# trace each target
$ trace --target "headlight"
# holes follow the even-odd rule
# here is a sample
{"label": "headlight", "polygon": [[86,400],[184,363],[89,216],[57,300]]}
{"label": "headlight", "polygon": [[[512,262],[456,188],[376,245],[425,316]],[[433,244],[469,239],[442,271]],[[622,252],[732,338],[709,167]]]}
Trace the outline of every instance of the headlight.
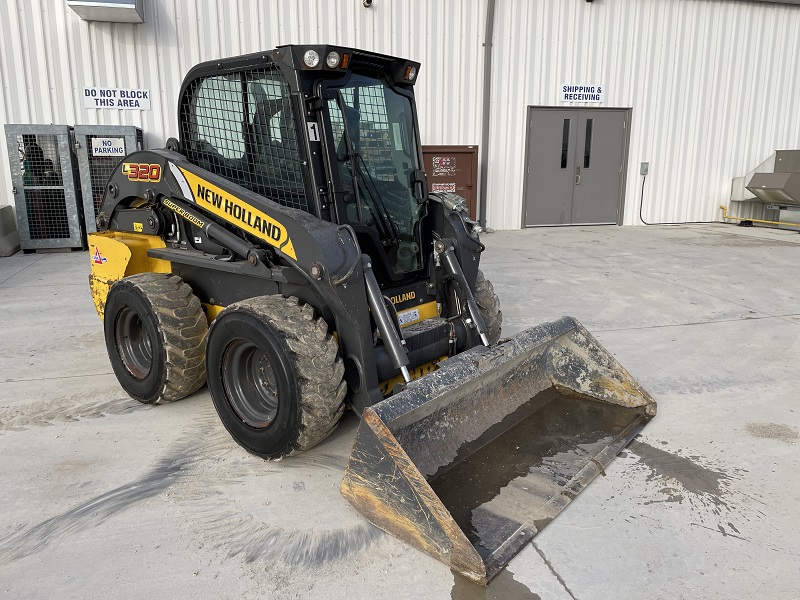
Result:
{"label": "headlight", "polygon": [[326,61],[327,66],[331,68],[335,68],[339,65],[340,61],[340,56],[338,52],[333,51],[327,54]]}
{"label": "headlight", "polygon": [[313,49],[310,49],[305,52],[303,60],[306,66],[313,68],[319,64],[320,60],[319,54]]}

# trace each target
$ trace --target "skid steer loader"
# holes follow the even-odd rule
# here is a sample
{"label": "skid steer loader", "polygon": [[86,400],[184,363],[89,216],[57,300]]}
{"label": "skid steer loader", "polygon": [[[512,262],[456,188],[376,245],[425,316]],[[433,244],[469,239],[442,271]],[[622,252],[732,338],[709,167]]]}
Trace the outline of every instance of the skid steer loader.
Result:
{"label": "skid steer loader", "polygon": [[655,413],[654,401],[581,325],[567,316],[500,341],[502,315],[492,286],[479,269],[479,225],[468,218],[463,200],[456,195],[427,193],[413,91],[420,64],[343,46],[283,46],[271,51],[201,64],[190,70],[181,87],[178,110],[179,138],[167,140],[166,148],[128,154],[110,178],[90,241],[90,288],[104,328],[109,358],[124,390],[142,403],[158,403],[180,399],[207,383],[221,421],[239,445],[262,457],[275,458],[302,452],[321,442],[336,426],[347,405],[362,418],[340,491],[369,521],[434,556],[475,581],[486,582],[609,463]]}

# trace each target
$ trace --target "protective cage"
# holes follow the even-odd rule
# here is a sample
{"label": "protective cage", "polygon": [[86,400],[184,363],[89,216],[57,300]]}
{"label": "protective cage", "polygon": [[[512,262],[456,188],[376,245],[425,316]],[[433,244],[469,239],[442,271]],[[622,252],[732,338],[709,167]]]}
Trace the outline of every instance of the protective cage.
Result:
{"label": "protective cage", "polygon": [[74,139],[73,128],[63,125],[8,124],[5,128],[21,249],[28,250],[62,248],[85,248],[85,233],[83,229],[83,209],[77,184],[78,180],[77,160],[73,151]]}
{"label": "protective cage", "polygon": [[215,74],[197,78],[189,82],[182,95],[179,108],[181,128],[180,140],[189,161],[232,182],[285,206],[310,212],[309,196],[305,186],[296,120],[292,109],[289,85],[281,71],[275,66],[223,74]]}
{"label": "protective cage", "polygon": [[88,125],[76,125],[75,130],[76,151],[78,160],[86,233],[97,232],[96,217],[103,200],[105,187],[114,170],[127,154],[144,149],[142,129],[132,126]]}

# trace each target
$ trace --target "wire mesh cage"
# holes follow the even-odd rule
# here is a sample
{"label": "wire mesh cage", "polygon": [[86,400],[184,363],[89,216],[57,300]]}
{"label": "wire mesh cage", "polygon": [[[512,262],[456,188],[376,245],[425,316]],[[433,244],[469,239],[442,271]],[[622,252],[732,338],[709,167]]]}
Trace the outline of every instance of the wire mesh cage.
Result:
{"label": "wire mesh cage", "polygon": [[296,125],[292,109],[289,86],[281,72],[275,67],[201,78],[192,82],[183,96],[180,107],[181,141],[187,157],[191,162],[285,206],[307,211],[309,207],[302,172]]}
{"label": "wire mesh cage", "polygon": [[73,151],[74,135],[71,127],[59,125],[8,124],[5,128],[20,239],[20,247],[24,250],[55,248],[81,248],[85,246],[80,190],[77,186],[78,177],[76,156]]}
{"label": "wire mesh cage", "polygon": [[86,233],[97,232],[96,220],[108,181],[116,168],[126,155],[144,148],[142,129],[132,126],[94,125],[76,125],[75,130],[76,150],[79,168]]}

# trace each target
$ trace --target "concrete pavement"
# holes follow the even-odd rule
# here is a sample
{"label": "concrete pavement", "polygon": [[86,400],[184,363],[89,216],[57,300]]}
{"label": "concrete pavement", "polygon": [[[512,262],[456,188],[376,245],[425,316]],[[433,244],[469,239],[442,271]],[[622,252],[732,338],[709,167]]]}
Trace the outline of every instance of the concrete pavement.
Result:
{"label": "concrete pavement", "polygon": [[276,462],[261,461],[236,446],[219,423],[206,389],[175,404],[149,408],[129,399],[116,383],[106,354],[101,327],[87,289],[87,253],[19,255],[0,259],[0,588],[5,597],[136,598],[153,596],[243,598],[539,598],[543,599],[796,598],[800,577],[800,471],[800,389],[795,372],[800,356],[800,235],[794,232],[716,225],[552,228],[487,234],[482,268],[501,297],[505,336],[566,313],[579,319],[657,399],[660,412],[635,442],[511,563],[486,591],[457,580],[446,567],[370,526],[337,492],[358,421],[350,414],[330,439],[303,456]]}

